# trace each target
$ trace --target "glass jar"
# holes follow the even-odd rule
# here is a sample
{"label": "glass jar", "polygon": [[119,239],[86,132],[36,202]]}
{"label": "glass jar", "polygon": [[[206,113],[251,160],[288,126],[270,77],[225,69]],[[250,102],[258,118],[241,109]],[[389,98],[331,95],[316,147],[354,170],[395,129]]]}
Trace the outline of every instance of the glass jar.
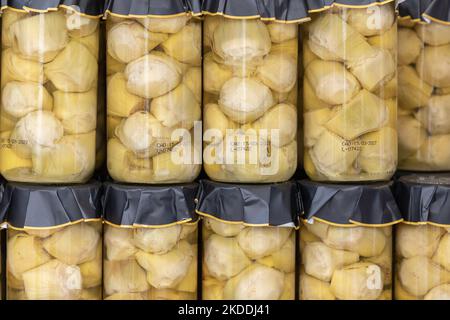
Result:
{"label": "glass jar", "polygon": [[314,181],[383,181],[391,178],[397,168],[397,73],[397,27],[394,0],[381,5],[359,8],[334,7],[323,12],[313,14],[311,23],[305,25],[304,52],[303,65],[305,69],[303,93],[304,99],[304,164],[307,175]]}
{"label": "glass jar", "polygon": [[284,227],[250,227],[230,222],[222,222],[216,219],[205,217],[203,221],[203,262],[202,267],[203,271],[202,288],[203,300],[294,300],[295,296],[295,233],[294,228]]}
{"label": "glass jar", "polygon": [[104,277],[103,281],[104,295],[105,300],[196,300],[197,293],[197,222],[193,223],[187,223],[164,227],[124,227],[105,225],[104,248],[105,252],[104,261]]}
{"label": "glass jar", "polygon": [[305,222],[300,232],[300,247],[301,257],[300,280],[300,300],[391,300],[392,294],[392,227],[336,226],[314,219],[309,222]]}
{"label": "glass jar", "polygon": [[398,32],[399,40],[398,64],[399,84],[399,168],[404,170],[419,171],[450,171],[450,79],[448,66],[450,62],[450,25],[438,22],[420,22],[408,24],[403,22]]}
{"label": "glass jar", "polygon": [[2,40],[2,62],[0,124],[1,135],[0,164],[1,174],[10,181],[41,183],[84,183],[93,175],[96,159],[97,93],[99,42],[99,18],[82,15],[71,9],[62,9],[42,13],[17,11],[7,8],[3,13]]}
{"label": "glass jar", "polygon": [[16,230],[10,227],[7,232],[7,300],[102,300],[102,224],[100,220],[91,222],[81,222],[67,226]]}
{"label": "glass jar", "polygon": [[257,183],[280,182],[289,180],[297,169],[297,135],[298,31],[298,23],[263,22],[259,19],[234,19],[217,16],[206,16],[204,20],[203,49],[204,55],[203,76],[204,151],[203,156],[204,168],[208,176],[213,180],[224,182],[236,182]]}
{"label": "glass jar", "polygon": [[395,300],[446,300],[450,299],[450,228],[429,225],[409,224],[404,223],[397,226],[396,233],[396,273],[395,296]]}
{"label": "glass jar", "polygon": [[143,18],[109,16],[107,22],[107,129],[108,133],[107,156],[107,165],[109,173],[114,180],[122,182],[159,184],[192,182],[198,175],[201,168],[201,143],[195,143],[195,128],[201,128],[201,35],[201,22],[184,13],[173,17]]}

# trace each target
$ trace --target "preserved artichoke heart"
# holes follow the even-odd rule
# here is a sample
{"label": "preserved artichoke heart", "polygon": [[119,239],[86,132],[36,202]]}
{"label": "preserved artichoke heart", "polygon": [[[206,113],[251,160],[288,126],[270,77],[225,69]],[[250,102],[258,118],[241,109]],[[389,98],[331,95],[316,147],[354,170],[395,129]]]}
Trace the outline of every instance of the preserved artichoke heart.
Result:
{"label": "preserved artichoke heart", "polygon": [[284,286],[284,274],[281,272],[271,268],[257,264],[253,264],[238,275],[232,279],[228,280],[224,288],[223,298],[227,300],[276,300],[280,298],[283,292]]}
{"label": "preserved artichoke heart", "polygon": [[275,23],[269,23],[267,26],[271,39],[273,43],[280,43],[291,40],[296,38],[298,33],[298,25],[296,24],[287,24],[279,23],[273,22]]}
{"label": "preserved artichoke heart", "polygon": [[9,35],[12,39],[13,43],[12,47],[15,52],[29,59],[45,63],[53,60],[57,55],[68,43],[68,33],[66,27],[66,20],[64,15],[59,12],[50,12],[50,13],[28,16],[12,24],[10,27]]}
{"label": "preserved artichoke heart", "polygon": [[116,129],[115,135],[119,138],[121,142],[139,158],[146,158],[151,157],[162,151],[165,152],[165,150],[158,150],[161,149],[160,143],[170,146],[171,140],[171,130],[161,125],[161,124],[154,116],[147,112],[143,111],[138,111],[129,117],[123,120],[119,126]]}
{"label": "preserved artichoke heart", "polygon": [[390,51],[394,54],[396,54],[398,49],[397,50],[398,42],[398,37],[397,33],[398,33],[397,25],[395,23],[390,29],[382,34],[370,37],[368,40],[369,44],[370,44],[375,47],[382,48],[386,49]]}
{"label": "preserved artichoke heart", "polygon": [[239,233],[237,240],[239,245],[246,255],[252,259],[259,259],[272,254],[281,249],[281,248],[286,242],[291,233],[292,229],[290,228],[261,227],[260,227],[247,228]]}
{"label": "preserved artichoke heart", "polygon": [[265,85],[278,92],[288,92],[293,89],[297,81],[297,63],[296,58],[287,54],[279,53],[271,53],[265,57],[261,65],[257,70],[257,76]]}
{"label": "preserved artichoke heart", "polygon": [[325,130],[321,135],[314,146],[310,151],[310,155],[318,171],[327,176],[336,177],[347,172],[350,168],[358,156],[360,151],[356,146],[358,141],[347,141],[341,138],[337,135],[327,130]]}
{"label": "preserved artichoke heart", "polygon": [[201,62],[201,27],[200,23],[190,23],[185,26],[178,32],[172,35],[165,41],[160,45],[166,54],[174,58],[183,63],[192,64],[190,65],[200,66]]}
{"label": "preserved artichoke heart", "polygon": [[[31,169],[32,163],[31,159],[25,159],[19,156],[12,148],[7,145],[4,145],[0,153],[0,172],[4,173],[8,171],[8,170],[12,170],[18,168],[27,168]],[[11,135],[11,131],[7,131],[0,134],[0,138],[4,143],[8,143]]]}
{"label": "preserved artichoke heart", "polygon": [[310,47],[311,52],[314,54],[315,58],[319,58],[326,61],[343,61],[340,58],[326,48],[321,46],[310,40],[308,40],[305,42],[307,45],[309,49]]}
{"label": "preserved artichoke heart", "polygon": [[201,67],[190,67],[186,72],[183,77],[182,82],[185,86],[189,88],[190,90],[194,95],[197,102],[201,102],[202,92],[202,71]]}
{"label": "preserved artichoke heart", "polygon": [[448,120],[450,117],[450,95],[443,95],[441,96],[432,96],[425,107],[418,110],[415,115],[417,119],[418,119],[431,135],[435,135],[444,134],[450,133],[450,124]]}
{"label": "preserved artichoke heart", "polygon": [[83,288],[91,288],[101,286],[102,282],[102,244],[100,240],[97,245],[95,258],[79,265],[80,270],[82,277],[82,282]]}
{"label": "preserved artichoke heart", "polygon": [[47,79],[44,74],[44,69],[43,65],[38,62],[26,59],[15,53],[14,53],[12,49],[5,49],[2,54],[2,64],[3,68],[2,73],[2,86],[11,81],[36,82],[45,83]]}
{"label": "preserved artichoke heart", "polygon": [[220,64],[214,59],[214,52],[209,52],[204,56],[203,75],[203,81],[204,91],[214,94],[219,94],[222,87],[227,81],[233,77],[233,73],[232,68],[226,65]]}
{"label": "preserved artichoke heart", "polygon": [[174,249],[164,254],[152,254],[139,251],[136,255],[137,262],[147,271],[147,281],[154,287],[159,289],[174,288],[180,283],[187,274],[191,263],[194,258],[194,253],[192,247],[184,240],[179,242]]}
{"label": "preserved artichoke heart", "polygon": [[9,10],[8,10],[3,13],[2,20],[2,45],[5,47],[11,47],[13,44],[13,35],[10,31],[10,28],[14,23],[27,15],[27,14],[28,13]]}
{"label": "preserved artichoke heart", "polygon": [[85,223],[79,223],[75,225],[67,227],[54,234],[49,238],[44,240],[43,245],[46,251],[59,260],[69,265],[76,265],[95,259],[97,252],[97,243],[99,242],[100,236],[98,232],[91,226]]}
{"label": "preserved artichoke heart", "polygon": [[326,130],[324,126],[334,115],[336,109],[326,108],[314,110],[304,113],[303,117],[304,119],[304,129],[303,127],[304,132],[305,146],[308,147],[313,147],[316,142],[324,131]]}
{"label": "preserved artichoke heart", "polygon": [[443,267],[447,270],[450,271],[450,255],[448,254],[450,249],[450,235],[448,234],[447,234],[442,237],[440,242],[438,248],[433,257],[433,262],[437,263]]}
{"label": "preserved artichoke heart", "polygon": [[256,121],[250,125],[251,129],[257,130],[257,133],[261,134],[260,130],[267,130],[270,140],[271,132],[277,130],[279,138],[278,141],[271,139],[271,143],[277,147],[281,147],[288,144],[296,138],[297,130],[297,111],[295,107],[289,104],[282,103],[275,106],[270,109],[260,118]]}
{"label": "preserved artichoke heart", "polygon": [[347,265],[355,263],[359,261],[359,253],[354,252],[339,250],[331,248],[320,242],[312,242],[305,245],[302,255],[302,263],[304,264],[305,272],[310,275],[320,280],[328,282],[330,281],[335,270]]}
{"label": "preserved artichoke heart", "polygon": [[241,224],[233,224],[221,222],[217,220],[207,218],[209,219],[203,221],[205,221],[205,226],[210,229],[215,233],[223,237],[232,237],[237,236],[244,228],[245,230],[245,226]]}
{"label": "preserved artichoke heart", "polygon": [[450,281],[450,272],[442,268],[438,265],[432,262],[431,260],[424,256],[415,256],[415,257],[404,259],[400,264],[398,270],[399,278],[403,287],[411,294],[415,296],[423,296],[429,292],[429,290],[439,285]]}
{"label": "preserved artichoke heart", "polygon": [[227,238],[214,234],[208,238],[205,244],[204,259],[206,265],[211,275],[220,280],[226,280],[238,274],[250,265],[251,261],[245,254],[235,238]]}
{"label": "preserved artichoke heart", "polygon": [[152,100],[150,108],[153,115],[166,127],[173,127],[175,126],[184,128],[190,130],[194,125],[194,121],[201,119],[201,110],[199,102],[196,100],[195,96],[189,88],[185,84],[180,84],[177,88],[165,95],[156,98]]}
{"label": "preserved artichoke heart", "polygon": [[245,20],[237,19],[223,19],[219,25],[216,28],[213,35],[213,51],[224,60],[225,63],[232,65],[257,60],[268,54],[271,48],[271,41],[268,29],[264,23],[258,19]]}
{"label": "preserved artichoke heart", "polygon": [[124,146],[119,139],[112,138],[108,142],[108,148],[107,146],[108,171],[113,178],[118,181],[126,181],[138,183],[148,183],[153,178],[152,159],[145,159],[137,158],[135,154]]}
{"label": "preserved artichoke heart", "polygon": [[421,79],[430,85],[442,88],[443,87],[450,87],[450,45],[445,45],[443,46],[434,47],[430,46],[426,46],[422,51],[417,61],[416,65],[416,69]]}
{"label": "preserved artichoke heart", "polygon": [[386,174],[395,172],[397,165],[397,131],[389,127],[385,127],[375,132],[369,133],[361,137],[362,140],[368,142],[368,144],[362,147],[360,154],[357,161],[362,170],[368,173],[386,175]]}
{"label": "preserved artichoke heart", "polygon": [[[225,115],[217,104],[210,103],[205,105],[203,113],[203,123],[205,131],[212,130],[219,130],[223,138],[226,136],[227,129],[228,130],[238,129],[238,125],[232,121]],[[212,141],[217,143],[218,141]]]}
{"label": "preserved artichoke heart", "polygon": [[143,25],[147,29],[152,32],[164,33],[168,33],[170,34],[179,32],[186,24],[190,19],[190,15],[180,15],[180,16],[165,18],[146,18],[142,19],[140,18],[136,20]]}
{"label": "preserved artichoke heart", "polygon": [[8,239],[7,246],[8,253],[7,258],[7,265],[8,273],[11,273],[17,280],[21,281],[23,273],[39,266],[51,260],[51,258],[45,251],[42,246],[42,241],[36,237],[27,235],[22,233],[20,233]]}
{"label": "preserved artichoke heart", "polygon": [[257,260],[258,263],[271,267],[286,273],[291,273],[295,271],[295,238],[291,235],[281,248],[270,255]]}
{"label": "preserved artichoke heart", "polygon": [[168,252],[174,248],[177,244],[179,240],[181,229],[181,225],[176,225],[169,227],[151,229],[153,228],[139,228],[134,230],[134,238],[133,242],[137,247],[145,252],[149,253],[160,254],[164,254]]}
{"label": "preserved artichoke heart", "polygon": [[356,227],[350,228],[329,226],[326,239],[323,241],[328,245],[338,249],[349,250],[356,252],[363,257],[371,257],[380,255],[383,251],[387,242],[386,236],[384,235],[383,231],[378,228]]}
{"label": "preserved artichoke heart", "polygon": [[398,128],[399,156],[401,160],[413,154],[424,144],[427,139],[427,133],[420,122],[411,116],[398,116]]}
{"label": "preserved artichoke heart", "polygon": [[340,60],[345,61],[351,64],[356,64],[369,58],[375,56],[376,52],[368,43],[364,37],[351,26],[349,25],[337,15],[331,14],[322,15],[309,25],[308,29],[310,42],[324,48]]}
{"label": "preserved artichoke heart", "polygon": [[360,33],[365,36],[372,36],[378,34],[383,33],[390,29],[393,24],[395,20],[394,10],[391,5],[384,5],[380,6],[376,6],[367,8],[355,9],[350,9],[346,12],[347,18],[347,22]]}
{"label": "preserved artichoke heart", "polygon": [[332,278],[330,288],[332,293],[340,300],[376,300],[381,294],[383,289],[384,275],[379,266],[369,263],[356,263],[335,271]]}
{"label": "preserved artichoke heart", "polygon": [[116,73],[109,79],[107,87],[107,109],[108,115],[111,115],[121,117],[127,117],[140,110],[143,110],[146,103],[145,99],[135,95],[128,92],[127,87],[127,82],[123,73]]}
{"label": "preserved artichoke heart", "polygon": [[447,25],[432,22],[428,24],[416,24],[415,29],[418,36],[423,42],[429,45],[434,46],[440,46],[445,45],[450,43],[450,31]]}
{"label": "preserved artichoke heart", "polygon": [[133,231],[134,230],[108,226],[105,231],[104,237],[104,241],[106,250],[106,256],[107,260],[112,261],[125,260],[132,259],[137,252],[137,248],[133,245]]}
{"label": "preserved artichoke heart", "polygon": [[380,128],[386,124],[388,115],[385,102],[373,94],[363,89],[358,95],[346,104],[338,111],[336,113],[333,118],[326,123],[326,128],[335,133],[346,140],[352,140],[359,137],[364,134]]}
{"label": "preserved artichoke heart", "polygon": [[410,29],[406,28],[400,28],[398,31],[398,42],[399,40],[398,49],[398,62],[401,66],[410,64],[415,63],[421,52],[423,46],[422,42],[414,31]]}
{"label": "preserved artichoke heart", "polygon": [[6,84],[2,91],[2,106],[4,111],[13,117],[18,118],[23,117],[32,111],[41,110],[51,110],[53,107],[53,98],[43,86],[37,83],[31,82],[23,82],[13,81]]}
{"label": "preserved artichoke heart", "polygon": [[382,49],[374,49],[377,53],[372,57],[368,58],[363,61],[361,61],[357,64],[352,64],[350,70],[356,77],[360,82],[364,88],[370,91],[373,91],[379,88],[393,78],[395,74],[397,66],[396,62],[391,54],[388,50]]}
{"label": "preserved artichoke heart", "polygon": [[144,300],[144,298],[142,294],[140,293],[115,293],[105,298],[105,300]]}
{"label": "preserved artichoke heart", "polygon": [[305,77],[303,87],[303,98],[304,110],[307,111],[320,109],[331,108],[332,106],[330,105],[318,98],[315,91],[308,80]]}
{"label": "preserved artichoke heart", "polygon": [[86,37],[90,35],[96,31],[99,25],[99,21],[94,18],[84,17],[75,12],[73,12],[67,16],[66,25],[69,32],[70,36],[75,38]]}
{"label": "preserved artichoke heart", "polygon": [[269,88],[255,79],[249,78],[238,78],[234,77],[227,81],[222,88],[220,94],[219,105],[224,113],[232,120],[241,124],[243,124],[254,121],[263,115],[274,103],[272,94]]}
{"label": "preserved artichoke heart", "polygon": [[440,239],[444,232],[443,232],[442,228],[435,227],[430,225],[416,226],[401,224],[397,230],[396,239],[396,250],[399,255],[405,258],[411,258],[417,256],[422,256],[431,257],[438,247]]}
{"label": "preserved artichoke heart", "polygon": [[128,63],[145,55],[164,41],[168,39],[168,35],[164,34],[150,32],[143,27],[139,23],[129,20],[131,21],[123,21],[115,25],[109,30],[107,42],[108,52],[113,58],[122,63]]}
{"label": "preserved artichoke heart", "polygon": [[306,78],[315,92],[316,96],[321,100],[330,105],[339,105],[347,102],[355,96],[359,92],[360,88],[358,81],[351,73],[347,71],[343,64],[336,62],[316,60],[311,62],[305,72]]}
{"label": "preserved artichoke heart", "polygon": [[53,92],[54,100],[54,106],[53,111],[55,115],[61,122],[64,128],[65,133],[70,134],[77,134],[86,133],[96,129],[97,121],[97,89],[93,89],[84,93],[68,93],[60,91]]}
{"label": "preserved artichoke heart", "polygon": [[307,275],[306,273],[302,272],[300,275],[300,300],[336,300],[330,289],[330,284],[326,282],[318,280],[313,277]]}
{"label": "preserved artichoke heart", "polygon": [[450,284],[444,284],[434,288],[429,292],[425,295],[424,300],[450,300]]}
{"label": "preserved artichoke heart", "polygon": [[151,99],[162,95],[174,89],[181,81],[182,70],[179,64],[172,58],[160,52],[153,52],[138,59],[128,64],[125,70],[125,76],[127,80],[127,88],[129,92],[144,98]]}
{"label": "preserved artichoke heart", "polygon": [[[51,147],[62,138],[64,131],[62,124],[50,111],[35,111],[30,113],[29,113],[18,121],[11,135],[11,139],[14,139],[18,143],[12,143],[12,147],[22,158],[31,158],[32,149],[39,147]],[[22,144],[24,140],[26,144]]]}
{"label": "preserved artichoke heart", "polygon": [[406,160],[411,163],[412,166],[418,166],[423,165],[430,170],[441,170],[444,168],[449,168],[450,154],[450,150],[448,147],[450,144],[450,134],[445,135],[441,135],[431,136],[428,139],[414,155]]}
{"label": "preserved artichoke heart", "polygon": [[412,67],[408,66],[402,66],[398,68],[398,73],[399,89],[398,93],[399,99],[399,103],[402,108],[413,109],[425,106],[428,102],[429,98],[431,98],[433,91],[433,87],[428,84],[420,79],[416,71]]}
{"label": "preserved artichoke heart", "polygon": [[100,50],[99,46],[100,42],[100,32],[96,32],[88,36],[79,38],[74,38],[74,40],[79,42],[85,46],[91,53],[96,59],[98,62],[99,58]]}
{"label": "preserved artichoke heart", "polygon": [[154,181],[162,183],[174,183],[178,181],[193,181],[200,171],[200,167],[195,161],[201,157],[201,151],[194,145],[188,142],[183,141],[175,146],[173,148],[170,152],[161,153],[153,157],[152,161],[154,173]]}
{"label": "preserved artichoke heart", "polygon": [[197,255],[198,248],[197,245],[193,245],[192,248],[193,253],[193,257],[189,266],[188,270],[186,274],[179,284],[178,284],[176,289],[179,291],[187,292],[196,293],[197,289],[197,272],[198,268]]}
{"label": "preserved artichoke heart", "polygon": [[71,41],[57,57],[51,62],[44,66],[45,73],[48,78],[58,90],[73,92],[84,92],[88,91],[96,86],[98,75],[98,64],[96,59],[86,47],[77,41]]}
{"label": "preserved artichoke heart", "polygon": [[95,130],[89,133],[74,135],[69,135],[62,137],[60,141],[51,147],[35,147],[33,153],[32,158],[34,171],[40,176],[55,179],[60,179],[64,180],[70,177],[74,180],[82,182],[89,178],[95,167]]}
{"label": "preserved artichoke heart", "polygon": [[146,279],[146,273],[137,262],[134,260],[112,261],[104,260],[104,277],[103,284],[106,295],[111,295],[115,293],[135,293],[149,291],[149,285]]}
{"label": "preserved artichoke heart", "polygon": [[23,275],[26,296],[30,300],[72,300],[77,299],[81,296],[82,282],[82,277],[79,267],[65,264],[57,260],[52,260],[47,263],[26,272]]}

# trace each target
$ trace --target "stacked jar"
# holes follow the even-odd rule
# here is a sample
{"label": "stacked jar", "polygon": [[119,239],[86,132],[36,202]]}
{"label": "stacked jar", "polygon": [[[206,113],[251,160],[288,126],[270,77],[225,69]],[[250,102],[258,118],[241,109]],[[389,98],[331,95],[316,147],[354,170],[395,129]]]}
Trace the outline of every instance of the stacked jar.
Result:
{"label": "stacked jar", "polygon": [[298,83],[298,24],[303,20],[294,3],[275,4],[262,13],[255,1],[245,1],[245,5],[237,6],[226,0],[222,7],[217,5],[217,1],[203,1],[204,22],[203,43],[204,62],[203,67],[203,81],[204,147],[203,160],[205,170],[210,179],[223,182],[252,183],[266,183],[286,181],[292,177],[297,167],[297,131],[298,115],[297,109]]}
{"label": "stacked jar", "polygon": [[107,120],[108,136],[107,165],[109,173],[114,180],[121,182],[157,184],[191,182],[198,176],[201,166],[201,87],[201,63],[202,59],[201,40],[201,21],[193,17],[180,2],[175,0],[157,1],[143,1],[131,0],[126,2],[113,0],[108,0],[107,5]]}
{"label": "stacked jar", "polygon": [[299,242],[301,258],[299,291],[301,300],[391,300],[393,279],[392,272],[393,259],[392,250],[393,241],[392,234],[393,229],[392,225],[401,221],[401,217],[391,190],[391,183],[383,183],[368,185],[326,185],[309,181],[300,181],[300,188],[304,213]]}
{"label": "stacked jar", "polygon": [[311,13],[311,22],[305,25],[303,65],[305,70],[303,94],[304,98],[304,164],[306,173],[314,181],[378,181],[389,180],[395,172],[397,165],[397,61],[397,25],[394,1],[365,1],[367,5],[346,6],[335,3],[330,7],[314,7],[320,4],[309,3]]}
{"label": "stacked jar", "polygon": [[[430,2],[426,5],[422,4],[418,6],[418,0],[412,0],[401,4],[400,12],[403,16],[400,20],[400,27],[398,32],[399,40],[398,70],[399,76],[399,168],[404,170],[417,171],[450,171],[450,74],[449,70],[450,58],[450,33],[449,18],[441,20],[432,17],[442,17],[442,8],[435,2]],[[421,12],[416,12],[419,7]]]}
{"label": "stacked jar", "polygon": [[404,218],[404,222],[396,227],[396,272],[395,299],[400,300],[450,300],[450,205],[448,201],[450,194],[450,174],[428,175],[418,174],[401,177],[396,183],[396,196],[399,206]]}
{"label": "stacked jar", "polygon": [[96,159],[97,97],[98,86],[99,24],[102,7],[99,1],[91,0],[77,6],[65,6],[54,8],[48,4],[31,4],[27,7],[23,7],[17,2],[9,1],[3,12],[2,41],[2,62],[0,124],[1,136],[0,161],[0,171],[7,180],[12,181],[43,183],[84,183],[93,175]]}
{"label": "stacked jar", "polygon": [[203,242],[202,283],[202,300],[295,300],[295,236],[297,208],[293,206],[295,194],[295,184],[290,182],[273,185],[232,185],[202,180],[197,205],[197,213],[203,216],[202,238]]}
{"label": "stacked jar", "polygon": [[79,186],[70,186],[52,187],[36,186],[13,183],[7,185],[5,193],[5,209],[7,213],[8,228],[7,233],[7,268],[6,272],[7,300],[102,300],[102,227],[100,205],[100,184],[96,183]]}
{"label": "stacked jar", "polygon": [[104,299],[109,300],[197,300],[197,268],[198,246],[197,227],[198,223],[194,211],[194,200],[197,189],[197,185],[146,187],[140,186],[113,184],[107,184],[105,189],[104,206],[105,229],[104,244],[104,276],[103,281]]}

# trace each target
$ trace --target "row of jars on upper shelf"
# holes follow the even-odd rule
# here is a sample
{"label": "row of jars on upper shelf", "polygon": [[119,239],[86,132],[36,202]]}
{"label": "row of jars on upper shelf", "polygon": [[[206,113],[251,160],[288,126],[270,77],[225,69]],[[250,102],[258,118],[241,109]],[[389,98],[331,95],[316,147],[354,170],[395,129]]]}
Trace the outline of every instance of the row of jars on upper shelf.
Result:
{"label": "row of jars on upper shelf", "polygon": [[450,27],[438,22],[424,23],[402,19],[398,28],[394,1],[364,8],[347,8],[336,6],[311,15],[310,20],[299,27],[299,21],[270,21],[263,19],[236,19],[206,14],[202,20],[189,13],[158,17],[133,17],[111,13],[107,15],[105,33],[99,17],[83,15],[66,7],[44,13],[28,12],[7,8],[3,11],[0,128],[0,172],[9,181],[48,183],[84,183],[106,161],[109,174],[115,181],[153,184],[190,182],[196,179],[202,166],[212,180],[227,182],[271,183],[290,180],[302,162],[308,177],[318,181],[388,181],[397,169],[424,171],[450,171]]}

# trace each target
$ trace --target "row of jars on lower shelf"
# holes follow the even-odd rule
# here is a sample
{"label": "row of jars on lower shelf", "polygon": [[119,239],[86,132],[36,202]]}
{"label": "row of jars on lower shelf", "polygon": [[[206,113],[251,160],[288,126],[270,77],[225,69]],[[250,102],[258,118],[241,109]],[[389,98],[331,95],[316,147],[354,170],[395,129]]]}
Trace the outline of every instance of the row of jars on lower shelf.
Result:
{"label": "row of jars on lower shelf", "polygon": [[[317,221],[305,224],[297,236],[300,246],[301,264],[296,267],[296,230],[283,227],[251,227],[225,223],[207,217],[203,221],[203,260],[198,259],[197,223],[190,223],[155,229],[143,228],[125,228],[105,224],[102,237],[102,222],[84,222],[55,229],[23,230],[7,230],[6,272],[7,300],[59,299],[156,300],[163,299],[190,300],[198,298],[197,279],[198,263],[202,264],[202,278],[200,282],[203,300],[234,299],[293,300],[298,287],[300,300],[341,300],[440,299],[450,299],[450,229],[436,226],[416,226],[404,224],[380,228],[362,227],[342,228]],[[394,231],[396,235],[395,256],[392,249]],[[295,280],[299,270],[299,285]]]}

